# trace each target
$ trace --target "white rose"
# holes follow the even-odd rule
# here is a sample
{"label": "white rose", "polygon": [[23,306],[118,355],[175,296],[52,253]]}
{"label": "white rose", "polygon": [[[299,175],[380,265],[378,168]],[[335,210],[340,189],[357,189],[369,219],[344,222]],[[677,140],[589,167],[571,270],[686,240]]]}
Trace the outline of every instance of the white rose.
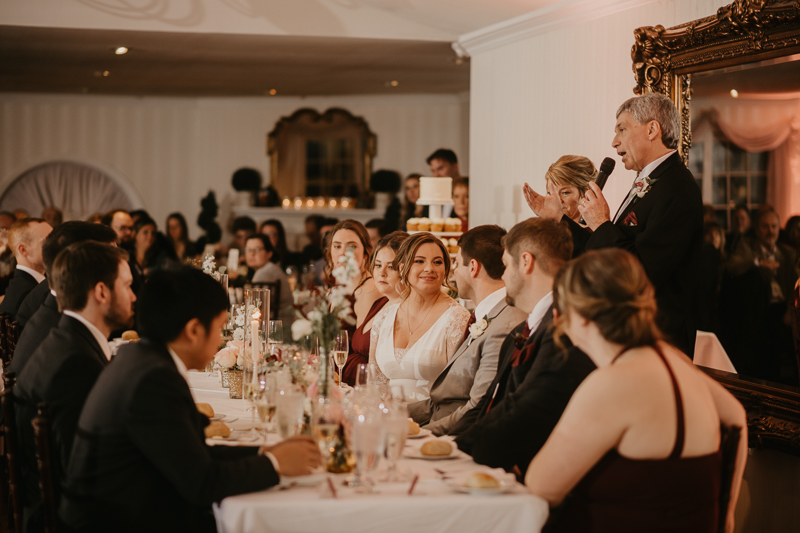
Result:
{"label": "white rose", "polygon": [[293,339],[297,341],[313,333],[312,325],[309,320],[302,319],[298,319],[291,325],[292,335]]}
{"label": "white rose", "polygon": [[473,339],[477,338],[481,336],[488,326],[488,321],[484,318],[479,322],[477,322],[469,326],[470,335]]}
{"label": "white rose", "polygon": [[230,349],[226,348],[221,350],[216,354],[215,359],[216,363],[221,367],[226,369],[232,367],[236,362],[236,357],[234,351]]}
{"label": "white rose", "polygon": [[318,323],[322,321],[322,313],[317,310],[313,310],[308,313],[308,320],[312,323]]}

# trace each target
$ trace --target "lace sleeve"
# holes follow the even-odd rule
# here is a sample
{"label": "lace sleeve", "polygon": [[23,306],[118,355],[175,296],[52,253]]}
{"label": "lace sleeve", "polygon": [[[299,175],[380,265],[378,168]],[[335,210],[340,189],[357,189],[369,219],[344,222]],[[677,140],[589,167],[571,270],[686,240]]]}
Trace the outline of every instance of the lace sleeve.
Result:
{"label": "lace sleeve", "polygon": [[461,344],[469,320],[470,314],[465,308],[456,302],[453,302],[447,312],[453,315],[449,318],[446,333],[446,342],[447,356],[448,360],[453,356]]}
{"label": "lace sleeve", "polygon": [[370,333],[369,363],[370,367],[370,379],[374,377],[381,392],[381,396],[384,397],[387,390],[389,381],[380,368],[377,362],[376,353],[380,332],[386,319],[390,305],[385,305],[374,317]]}

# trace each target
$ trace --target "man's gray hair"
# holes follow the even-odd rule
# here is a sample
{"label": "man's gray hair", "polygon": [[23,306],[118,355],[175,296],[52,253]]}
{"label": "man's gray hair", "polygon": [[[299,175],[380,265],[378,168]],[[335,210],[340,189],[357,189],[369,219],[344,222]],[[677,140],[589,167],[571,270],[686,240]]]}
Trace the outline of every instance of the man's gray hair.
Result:
{"label": "man's gray hair", "polygon": [[643,95],[631,98],[624,102],[617,111],[616,115],[617,119],[622,112],[629,112],[638,124],[645,124],[654,120],[659,123],[662,133],[662,142],[668,149],[677,149],[680,137],[681,125],[679,112],[671,100],[663,94],[651,92]]}

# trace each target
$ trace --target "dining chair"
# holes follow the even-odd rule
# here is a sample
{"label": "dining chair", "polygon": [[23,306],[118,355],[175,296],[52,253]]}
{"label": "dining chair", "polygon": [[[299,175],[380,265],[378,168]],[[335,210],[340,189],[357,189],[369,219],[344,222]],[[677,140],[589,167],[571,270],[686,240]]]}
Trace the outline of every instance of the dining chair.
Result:
{"label": "dining chair", "polygon": [[46,403],[42,402],[37,405],[37,415],[32,421],[34,432],[37,461],[39,468],[39,483],[41,494],[45,533],[58,533],[58,522],[57,505],[55,493],[56,480],[53,466],[52,453],[52,438],[50,413]]}
{"label": "dining chair", "polygon": [[7,349],[6,332],[7,330],[6,325],[6,320],[11,316],[7,313],[3,312],[4,313],[0,313],[0,358],[5,366],[10,362],[10,354]]}
{"label": "dining chair", "polygon": [[5,324],[6,331],[5,338],[5,355],[9,363],[13,359],[13,355],[18,341],[20,332],[19,323],[9,317],[6,317]]}

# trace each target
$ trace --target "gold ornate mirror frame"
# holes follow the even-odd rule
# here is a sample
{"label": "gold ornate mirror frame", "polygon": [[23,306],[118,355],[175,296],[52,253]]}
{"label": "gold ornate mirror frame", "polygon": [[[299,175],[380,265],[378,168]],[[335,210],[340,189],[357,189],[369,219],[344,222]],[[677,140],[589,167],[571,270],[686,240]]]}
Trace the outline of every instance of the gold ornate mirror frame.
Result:
{"label": "gold ornate mirror frame", "polygon": [[788,55],[800,52],[800,3],[776,0],[738,0],[719,9],[715,15],[666,29],[662,25],[637,28],[634,32],[635,41],[631,54],[636,82],[634,93],[640,95],[646,92],[659,92],[671,97],[681,114],[682,132],[679,153],[687,164],[691,138],[690,104],[691,94],[691,73],[706,71]]}
{"label": "gold ornate mirror frame", "polygon": [[[690,102],[692,74],[800,53],[800,1],[791,2],[775,0],[738,0],[719,9],[715,15],[666,29],[662,25],[637,28],[634,32],[635,41],[631,54],[636,83],[633,93],[660,92],[670,97],[681,113],[682,131],[679,152],[687,165],[691,138]],[[800,393],[771,386],[767,383],[709,369],[704,369],[740,400],[747,410],[749,435],[749,445],[754,448],[775,449],[800,456]]]}

